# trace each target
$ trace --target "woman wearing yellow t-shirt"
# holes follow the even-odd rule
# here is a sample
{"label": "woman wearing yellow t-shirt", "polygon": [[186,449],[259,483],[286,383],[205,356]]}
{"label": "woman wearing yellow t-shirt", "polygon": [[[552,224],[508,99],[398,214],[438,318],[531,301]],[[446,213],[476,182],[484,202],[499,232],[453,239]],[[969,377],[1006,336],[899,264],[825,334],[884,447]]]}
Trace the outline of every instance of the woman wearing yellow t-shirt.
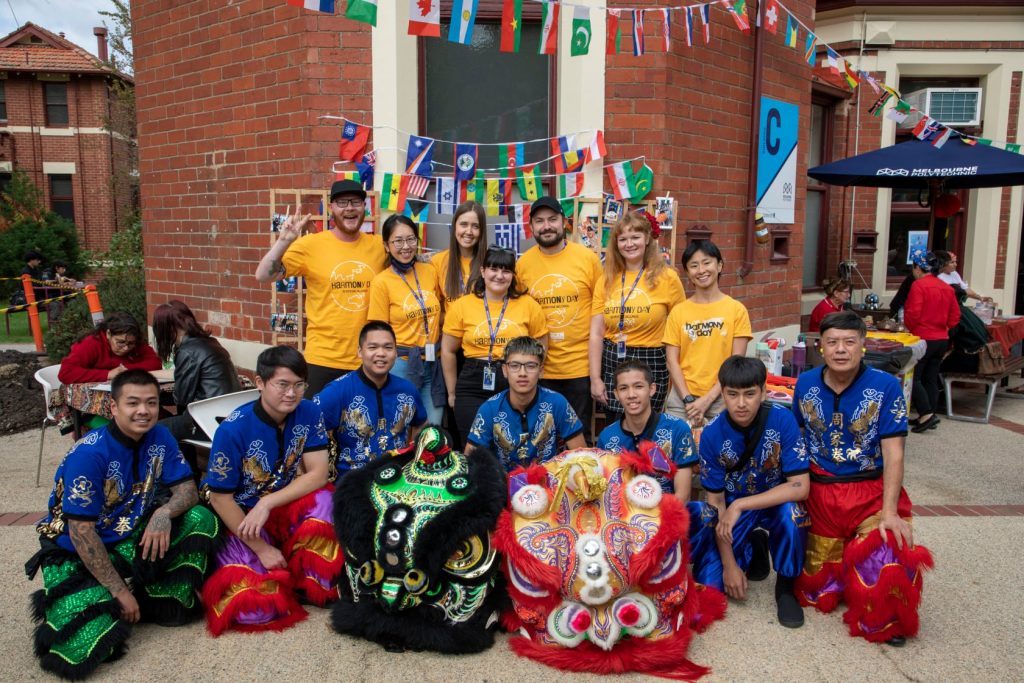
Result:
{"label": "woman wearing yellow t-shirt", "polygon": [[[460,298],[446,310],[442,341],[442,360],[445,383],[448,388],[448,403],[453,408],[458,432],[464,436],[468,434],[479,407],[485,400],[508,386],[499,366],[506,344],[518,336],[528,336],[539,340],[546,348],[548,332],[545,314],[539,304],[531,297],[520,290],[515,275],[516,254],[508,249],[492,246],[487,249],[480,275],[472,281],[471,292]],[[461,347],[466,360],[460,372],[457,367],[456,354]]]}
{"label": "woman wearing yellow t-shirt", "polygon": [[[437,271],[447,306],[469,291],[471,286],[470,280],[480,272],[486,251],[486,212],[480,204],[474,201],[468,201],[461,204],[456,210],[452,221],[449,248],[433,255],[431,262]],[[449,267],[456,255],[460,268],[456,269]]]}
{"label": "woman wearing yellow t-shirt", "polygon": [[435,268],[430,263],[418,263],[416,258],[419,247],[418,227],[410,218],[395,213],[383,223],[382,238],[389,257],[389,267],[373,278],[370,285],[368,319],[387,322],[394,328],[399,355],[391,372],[412,382],[420,391],[430,424],[440,424],[443,414],[443,406],[435,406],[430,394],[433,384],[441,381],[440,365],[437,361],[442,293]]}
{"label": "woman wearing yellow t-shirt", "polygon": [[665,353],[662,342],[668,310],[686,297],[678,274],[665,261],[660,252],[657,239],[659,233],[656,221],[645,212],[625,214],[611,229],[605,263],[605,272],[596,285],[592,302],[592,315],[589,342],[591,393],[594,400],[607,406],[606,412],[616,419],[622,415],[623,409],[610,389],[613,385],[615,368],[626,360],[642,360],[651,368],[656,386],[653,404],[656,414],[662,411],[669,382]]}
{"label": "woman wearing yellow t-shirt", "polygon": [[665,328],[664,341],[673,390],[666,403],[666,411],[687,420],[693,428],[698,429],[722,410],[721,391],[717,376],[722,363],[732,355],[745,355],[752,333],[748,312],[743,304],[723,293],[719,287],[719,280],[724,264],[720,250],[712,241],[701,240],[691,243],[684,252],[682,262],[695,289],[692,296],[672,309]]}

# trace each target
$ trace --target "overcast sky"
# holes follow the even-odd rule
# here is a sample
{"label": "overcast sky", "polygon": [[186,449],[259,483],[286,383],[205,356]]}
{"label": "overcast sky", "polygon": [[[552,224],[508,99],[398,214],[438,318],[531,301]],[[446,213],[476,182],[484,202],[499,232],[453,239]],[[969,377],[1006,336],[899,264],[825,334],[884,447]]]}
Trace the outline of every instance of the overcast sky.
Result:
{"label": "overcast sky", "polygon": [[94,54],[96,53],[96,39],[92,31],[93,27],[109,24],[109,20],[99,15],[98,11],[113,11],[113,4],[107,0],[0,0],[0,36],[6,35],[27,22],[32,22],[55,33],[65,33],[65,37]]}

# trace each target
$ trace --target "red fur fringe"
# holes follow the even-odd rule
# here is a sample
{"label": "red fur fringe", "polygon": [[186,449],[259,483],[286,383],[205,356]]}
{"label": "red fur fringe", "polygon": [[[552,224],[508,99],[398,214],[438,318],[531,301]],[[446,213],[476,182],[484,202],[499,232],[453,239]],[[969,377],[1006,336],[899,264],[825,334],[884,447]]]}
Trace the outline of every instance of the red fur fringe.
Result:
{"label": "red fur fringe", "polygon": [[[329,561],[316,553],[301,547],[296,548],[301,542],[311,539],[329,538],[338,547],[333,525],[320,519],[308,518],[300,524],[293,535],[286,544],[283,553],[289,560],[289,570],[293,578],[295,587],[303,592],[310,601],[321,607],[338,598],[338,591],[333,586],[343,567],[344,559],[339,545],[334,561]],[[329,583],[333,587],[325,589],[320,582],[310,576],[311,573]]]}
{"label": "red fur fringe", "polygon": [[[651,574],[663,559],[665,552],[673,543],[686,538],[689,526],[689,516],[684,506],[674,495],[663,495],[660,505],[661,520],[657,535],[639,552],[631,557],[629,569],[629,582],[652,591],[647,582]],[[689,561],[688,545],[684,544],[682,550],[683,556],[681,564],[684,570]]]}
{"label": "red fur fringe", "polygon": [[684,609],[684,620],[696,633],[704,633],[712,623],[725,617],[728,603],[726,595],[712,587],[697,583],[692,577],[688,577],[689,584],[687,598]]}
{"label": "red fur fringe", "polygon": [[803,606],[812,606],[819,611],[825,613],[830,613],[837,607],[842,596],[842,591],[838,590],[819,596],[816,602],[812,600],[811,596],[817,595],[829,582],[835,580],[839,587],[843,585],[841,563],[824,563],[821,568],[815,575],[808,575],[805,569],[795,581],[795,595]]}
{"label": "red fur fringe", "polygon": [[[207,628],[215,638],[230,628],[244,632],[272,630],[279,631],[307,618],[308,614],[295,599],[291,586],[291,577],[286,570],[273,570],[262,576],[248,567],[226,566],[215,571],[202,589],[202,600],[206,608]],[[265,624],[238,624],[236,620],[237,614],[258,609],[272,609],[281,616]],[[240,582],[253,589],[240,592],[230,601],[221,615],[216,615],[212,606],[218,603],[230,588]],[[265,581],[275,581],[279,584],[277,592],[267,594],[259,592],[256,588]]]}

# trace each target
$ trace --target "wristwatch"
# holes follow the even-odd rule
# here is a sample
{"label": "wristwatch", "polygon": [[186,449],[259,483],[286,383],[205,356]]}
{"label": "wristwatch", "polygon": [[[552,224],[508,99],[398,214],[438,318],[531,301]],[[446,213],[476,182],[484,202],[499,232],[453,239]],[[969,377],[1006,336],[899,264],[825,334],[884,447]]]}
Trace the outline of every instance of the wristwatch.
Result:
{"label": "wristwatch", "polygon": [[696,401],[696,397],[692,395],[688,395],[682,398],[682,400],[684,404],[688,405],[693,403]]}

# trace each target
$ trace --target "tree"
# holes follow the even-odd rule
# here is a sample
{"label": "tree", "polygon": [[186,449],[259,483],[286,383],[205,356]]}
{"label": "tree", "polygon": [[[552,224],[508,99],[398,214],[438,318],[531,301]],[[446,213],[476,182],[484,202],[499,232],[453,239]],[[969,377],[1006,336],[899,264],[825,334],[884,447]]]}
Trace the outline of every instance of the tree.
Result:
{"label": "tree", "polygon": [[128,228],[137,221],[134,198],[138,196],[139,185],[136,106],[134,87],[131,77],[134,73],[131,16],[129,0],[112,0],[114,11],[99,11],[100,15],[110,20],[110,25],[104,24],[108,30],[108,58],[104,65],[125,76],[124,78],[110,78],[109,97],[110,106],[104,121],[104,129],[112,133],[116,140],[112,178],[112,188],[116,201],[123,196],[132,210],[120,212],[120,228]]}

